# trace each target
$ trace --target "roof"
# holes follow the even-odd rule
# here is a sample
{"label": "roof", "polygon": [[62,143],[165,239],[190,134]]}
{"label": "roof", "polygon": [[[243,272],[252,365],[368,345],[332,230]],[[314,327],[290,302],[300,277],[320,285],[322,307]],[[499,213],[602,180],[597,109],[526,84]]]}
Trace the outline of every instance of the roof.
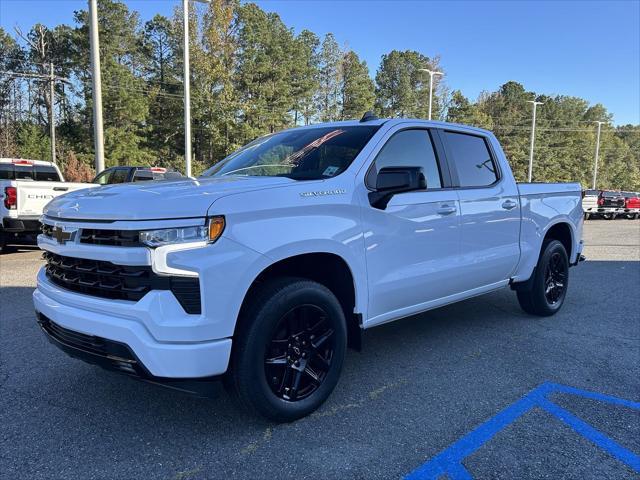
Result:
{"label": "roof", "polygon": [[337,128],[343,126],[378,126],[387,125],[391,126],[404,123],[420,124],[428,127],[444,129],[449,128],[464,129],[469,131],[473,131],[484,134],[491,133],[490,131],[480,128],[467,125],[439,121],[409,118],[397,118],[385,119],[383,118],[364,122],[353,120],[321,123],[300,127],[293,127],[296,128],[320,128],[333,127]]}

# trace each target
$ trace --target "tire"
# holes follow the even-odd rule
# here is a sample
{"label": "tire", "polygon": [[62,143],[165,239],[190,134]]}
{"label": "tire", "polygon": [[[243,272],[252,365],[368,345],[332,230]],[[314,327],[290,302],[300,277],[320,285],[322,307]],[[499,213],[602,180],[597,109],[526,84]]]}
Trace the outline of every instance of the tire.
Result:
{"label": "tire", "polygon": [[606,214],[602,214],[602,218],[606,220],[613,220],[615,218],[614,214],[608,213],[604,213]]}
{"label": "tire", "polygon": [[584,220],[589,220],[590,218],[590,213],[586,212],[584,214]]}
{"label": "tire", "polygon": [[7,251],[6,240],[5,236],[4,231],[3,229],[0,229],[0,254],[8,252]]}
{"label": "tire", "polygon": [[[562,243],[557,240],[545,241],[534,274],[532,288],[528,290],[517,291],[518,302],[523,310],[527,313],[539,316],[551,316],[558,312],[562,306],[566,297],[569,277],[569,262],[567,253]],[[546,287],[553,287],[549,291]],[[553,286],[548,283],[553,281]]]}
{"label": "tire", "polygon": [[301,278],[285,277],[272,280],[260,287],[248,307],[243,310],[234,339],[230,372],[227,379],[230,387],[245,408],[275,422],[290,422],[305,416],[317,409],[329,396],[337,384],[346,352],[347,338],[346,322],[341,305],[333,293],[321,284]]}

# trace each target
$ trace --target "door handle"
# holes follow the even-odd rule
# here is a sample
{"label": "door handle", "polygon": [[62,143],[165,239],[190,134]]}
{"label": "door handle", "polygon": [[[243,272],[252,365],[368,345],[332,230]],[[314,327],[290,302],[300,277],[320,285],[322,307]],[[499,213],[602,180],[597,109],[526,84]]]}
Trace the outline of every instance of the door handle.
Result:
{"label": "door handle", "polygon": [[456,212],[456,207],[444,204],[440,206],[440,207],[437,211],[438,214],[443,215],[448,215],[452,214]]}
{"label": "door handle", "polygon": [[512,210],[512,209],[517,207],[518,203],[512,200],[506,200],[506,201],[502,203],[502,208],[506,209],[507,210]]}

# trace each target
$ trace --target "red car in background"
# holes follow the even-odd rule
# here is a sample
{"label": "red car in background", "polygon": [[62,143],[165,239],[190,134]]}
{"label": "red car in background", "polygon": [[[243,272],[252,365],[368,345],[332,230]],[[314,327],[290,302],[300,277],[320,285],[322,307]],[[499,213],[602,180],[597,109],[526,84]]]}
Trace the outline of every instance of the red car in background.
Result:
{"label": "red car in background", "polygon": [[640,192],[621,192],[621,193],[625,200],[624,209],[624,216],[629,219],[636,219],[640,217]]}

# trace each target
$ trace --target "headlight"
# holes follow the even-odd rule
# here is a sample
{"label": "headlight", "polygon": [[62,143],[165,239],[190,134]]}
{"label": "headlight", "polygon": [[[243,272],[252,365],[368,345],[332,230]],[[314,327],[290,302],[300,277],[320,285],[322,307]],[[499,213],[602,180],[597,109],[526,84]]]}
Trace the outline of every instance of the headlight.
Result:
{"label": "headlight", "polygon": [[151,247],[157,247],[165,245],[205,241],[208,242],[215,242],[223,232],[225,225],[224,217],[219,216],[210,218],[206,224],[201,226],[193,226],[151,230],[141,231],[139,235],[140,242]]}

